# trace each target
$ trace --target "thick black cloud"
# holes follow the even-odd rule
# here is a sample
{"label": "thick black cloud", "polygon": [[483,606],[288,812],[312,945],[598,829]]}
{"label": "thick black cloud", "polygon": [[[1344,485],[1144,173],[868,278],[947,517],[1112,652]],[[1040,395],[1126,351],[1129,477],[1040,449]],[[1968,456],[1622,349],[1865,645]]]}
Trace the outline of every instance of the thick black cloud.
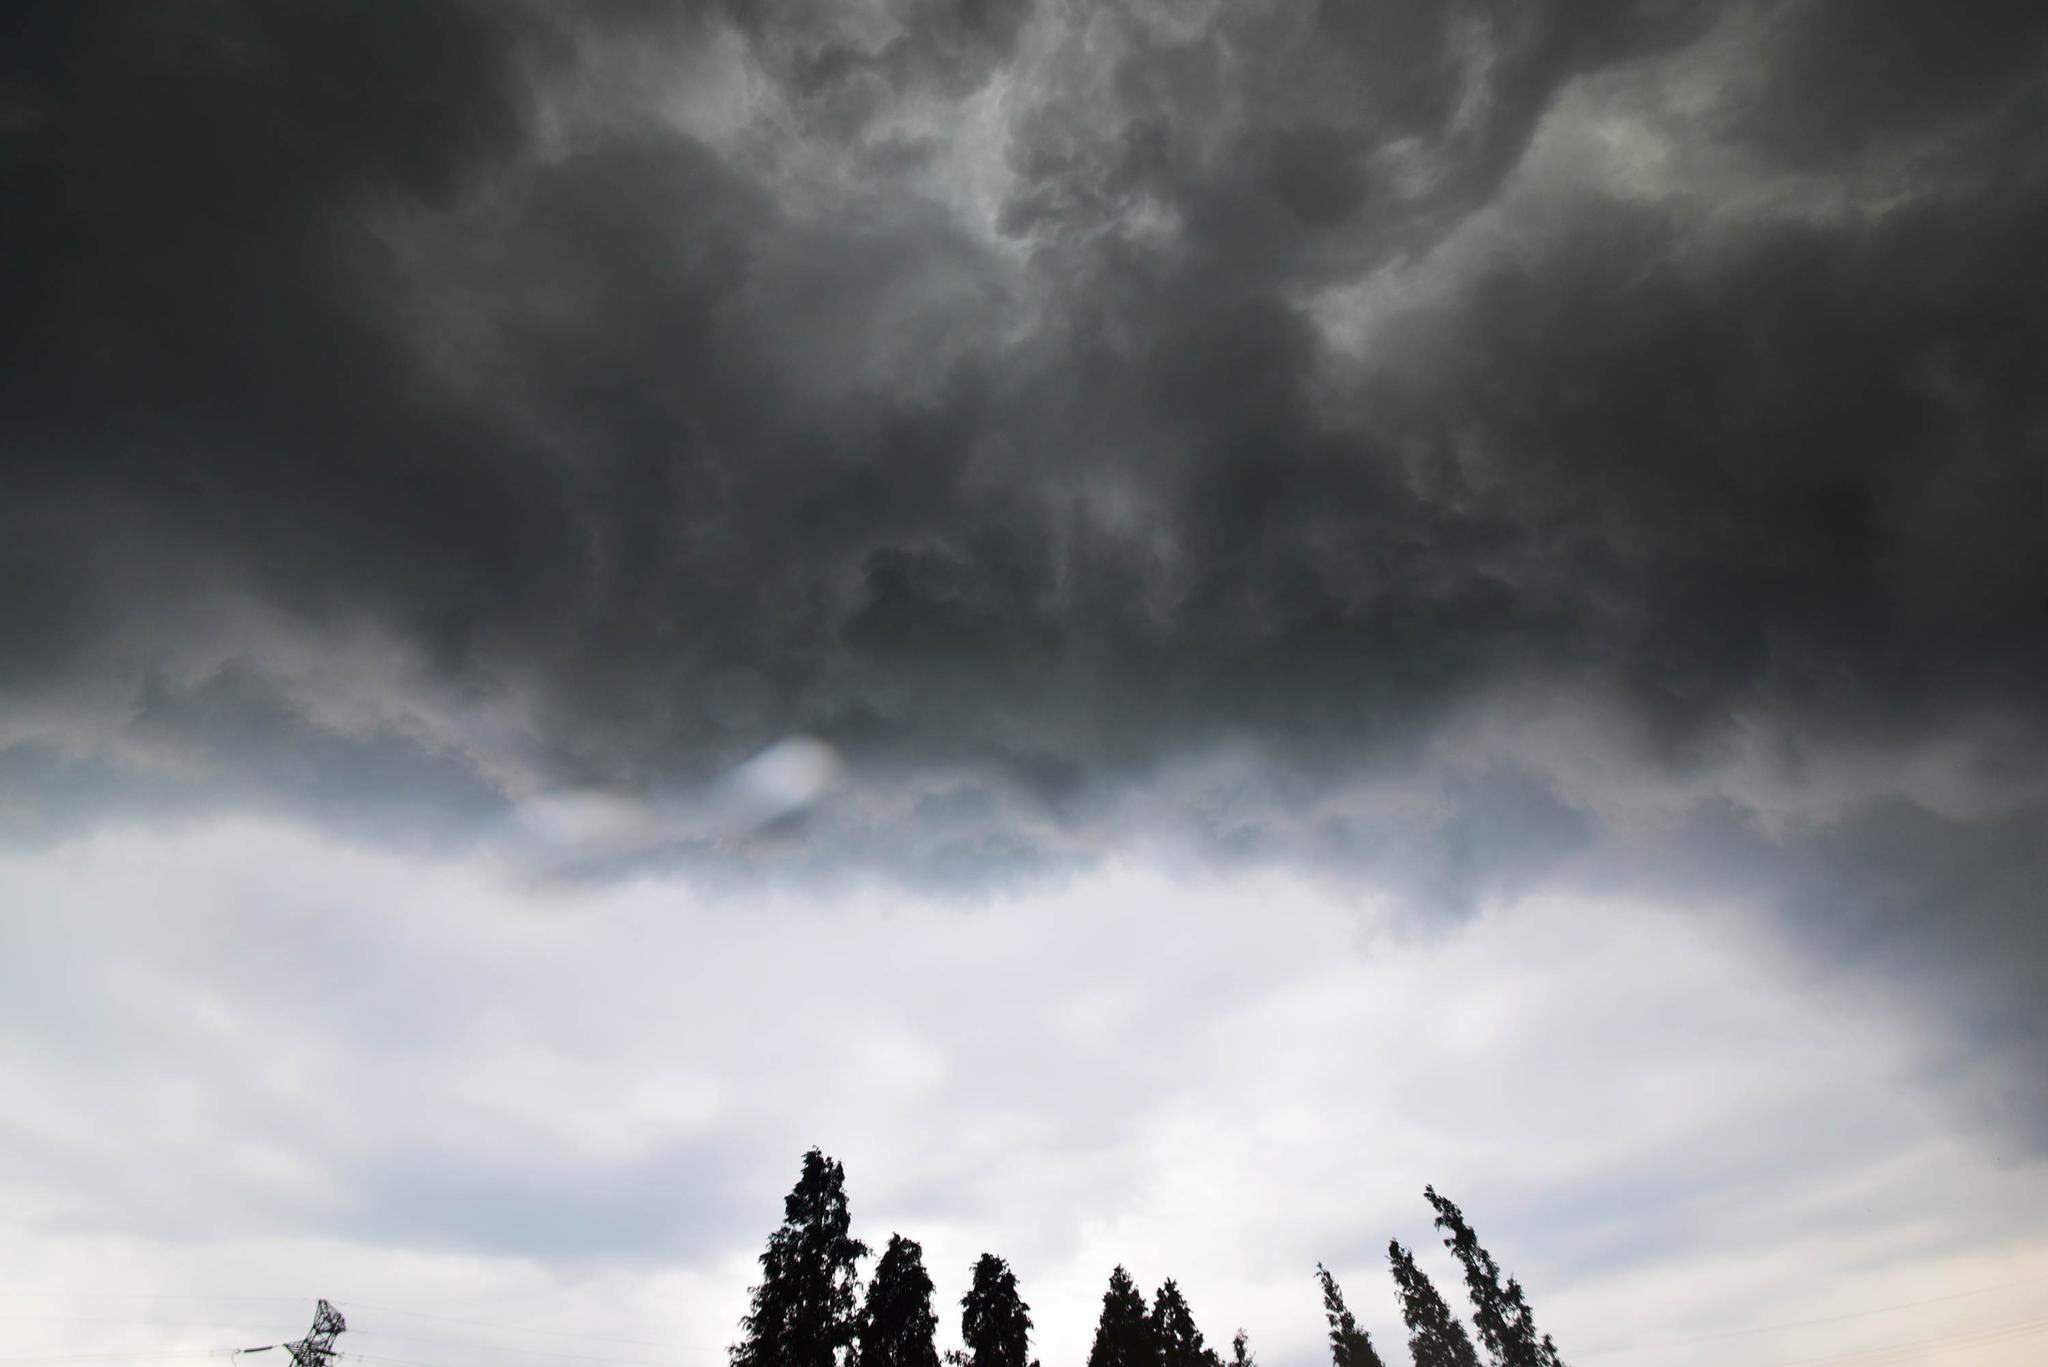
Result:
{"label": "thick black cloud", "polygon": [[[850,766],[840,802],[717,858],[815,868],[871,864],[952,887],[1066,866],[1137,832],[1172,828],[1213,854],[1373,867],[1434,906],[1509,892],[1603,841],[1598,770],[1468,749],[1469,721],[1564,697],[1600,714],[1606,756],[1678,794],[1773,747],[1772,780],[1825,792],[1832,754],[1900,756],[1898,773],[1769,838],[1800,925],[1844,926],[1873,822],[1905,821],[1918,855],[1898,919],[1943,942],[1952,905],[1973,906],[1967,959],[2039,961],[2030,881],[2000,877],[2027,843],[1984,834],[2037,820],[2048,602],[2044,539],[2044,34],[2039,6],[2006,4],[1106,6],[1080,12],[933,0],[869,22],[832,5],[539,7],[426,3],[379,15],[323,4],[42,7],[10,18],[0,73],[0,305],[7,500],[0,507],[0,683],[9,699],[0,773],[9,830],[41,836],[198,794],[213,804],[280,802],[367,827],[475,833],[532,792],[587,784],[684,805],[746,754],[793,732],[831,740]],[[1592,111],[1652,128],[1681,170],[1659,191],[1586,169]],[[1324,325],[1341,290],[1378,280],[1419,284],[1354,355]],[[1903,756],[1995,733],[2000,741],[1941,798],[1913,788]],[[1329,795],[1405,781],[1434,800],[1398,815]],[[1708,784],[1740,808],[1743,777]]]}

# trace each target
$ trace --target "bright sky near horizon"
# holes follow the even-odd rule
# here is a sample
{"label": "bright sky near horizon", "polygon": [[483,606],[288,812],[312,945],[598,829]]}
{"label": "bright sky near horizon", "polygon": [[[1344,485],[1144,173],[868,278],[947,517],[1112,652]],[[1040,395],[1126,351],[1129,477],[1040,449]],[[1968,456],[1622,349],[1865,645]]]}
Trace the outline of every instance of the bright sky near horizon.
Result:
{"label": "bright sky near horizon", "polygon": [[[122,832],[0,862],[5,928],[0,1087],[11,1099],[0,1179],[6,1339],[15,1355],[235,1347],[297,1335],[322,1294],[351,1316],[345,1349],[457,1367],[496,1359],[477,1344],[614,1359],[635,1354],[554,1331],[665,1344],[664,1362],[719,1362],[803,1148],[817,1142],[847,1165],[856,1233],[878,1248],[894,1230],[920,1239],[947,1307],[984,1249],[1017,1266],[1044,1362],[1083,1358],[1108,1268],[1123,1261],[1147,1288],[1176,1277],[1216,1342],[1241,1325],[1272,1367],[1310,1367],[1324,1352],[1313,1265],[1328,1262],[1383,1348],[1402,1343],[1383,1254],[1390,1237],[1416,1248],[1446,1291],[1459,1284],[1419,1195],[1426,1182],[1455,1195],[1577,1363],[1863,1362],[1858,1351],[1923,1340],[1952,1347],[1880,1361],[2022,1363],[2037,1360],[2048,1296],[2048,1173],[1966,1121],[1969,1100],[1934,1052],[1855,982],[1817,974],[1738,907],[1665,908],[1627,899],[1531,898],[1448,930],[1399,930],[1369,899],[1277,873],[1191,881],[1121,864],[971,908],[874,889],[845,898],[699,893],[673,878],[539,891],[490,858],[416,860],[246,818],[165,836]],[[1957,1336],[2032,1325],[2006,1343]]]}

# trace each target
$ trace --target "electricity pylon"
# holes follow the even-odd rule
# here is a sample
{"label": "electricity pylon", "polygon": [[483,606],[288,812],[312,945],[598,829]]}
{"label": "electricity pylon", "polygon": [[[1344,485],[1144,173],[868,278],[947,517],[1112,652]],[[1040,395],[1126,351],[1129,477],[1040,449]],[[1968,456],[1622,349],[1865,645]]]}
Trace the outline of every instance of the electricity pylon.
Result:
{"label": "electricity pylon", "polygon": [[284,1345],[291,1354],[296,1367],[328,1367],[334,1354],[333,1345],[335,1338],[347,1328],[344,1318],[328,1301],[320,1298],[309,1334],[302,1340]]}

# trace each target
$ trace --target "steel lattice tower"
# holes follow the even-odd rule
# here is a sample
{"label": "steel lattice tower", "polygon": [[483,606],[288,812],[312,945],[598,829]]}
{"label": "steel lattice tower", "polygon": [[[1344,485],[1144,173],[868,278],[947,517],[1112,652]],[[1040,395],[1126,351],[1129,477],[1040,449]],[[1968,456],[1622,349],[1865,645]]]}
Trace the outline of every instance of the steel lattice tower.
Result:
{"label": "steel lattice tower", "polygon": [[312,1326],[308,1334],[303,1340],[285,1345],[291,1354],[296,1367],[328,1367],[334,1354],[333,1345],[335,1338],[347,1328],[344,1318],[327,1300],[321,1299],[318,1303]]}

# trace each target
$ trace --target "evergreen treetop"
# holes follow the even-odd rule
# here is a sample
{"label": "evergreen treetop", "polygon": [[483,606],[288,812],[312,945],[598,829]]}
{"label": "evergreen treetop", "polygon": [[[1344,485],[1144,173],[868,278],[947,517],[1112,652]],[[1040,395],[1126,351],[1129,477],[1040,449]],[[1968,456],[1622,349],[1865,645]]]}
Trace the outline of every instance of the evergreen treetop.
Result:
{"label": "evergreen treetop", "polygon": [[1317,1263],[1317,1273],[1322,1289],[1334,1367],[1383,1367],[1383,1363],[1372,1346],[1369,1335],[1358,1327],[1333,1276],[1322,1264]]}
{"label": "evergreen treetop", "polygon": [[1120,1265],[1113,1269],[1086,1367],[1158,1367],[1158,1350],[1144,1298],[1125,1269]]}
{"label": "evergreen treetop", "polygon": [[742,1320],[743,1339],[728,1350],[732,1367],[837,1367],[838,1354],[850,1347],[855,1335],[856,1261],[869,1250],[851,1235],[843,1167],[814,1148],[805,1154],[801,1178],[786,1198],[783,1224],[772,1235],[760,1259],[764,1279],[752,1289],[750,1311]]}
{"label": "evergreen treetop", "polygon": [[962,1299],[962,1336],[968,1348],[971,1367],[1027,1367],[1029,1337],[1032,1326],[1028,1306],[1018,1294],[1016,1276],[1003,1258],[984,1252],[973,1269],[971,1288]]}
{"label": "evergreen treetop", "polygon": [[1389,1243],[1388,1255],[1404,1321],[1409,1333],[1409,1348],[1414,1367],[1481,1367],[1467,1332],[1424,1272],[1417,1266],[1410,1251],[1395,1241]]}
{"label": "evergreen treetop", "polygon": [[933,1283],[924,1267],[919,1243],[894,1233],[878,1265],[858,1321],[856,1361],[859,1367],[938,1367],[939,1361],[934,1339],[938,1318],[932,1308]]}
{"label": "evergreen treetop", "polygon": [[1220,1359],[1213,1349],[1207,1347],[1182,1293],[1174,1280],[1168,1279],[1156,1293],[1151,1318],[1152,1334],[1161,1367],[1221,1367]]}
{"label": "evergreen treetop", "polygon": [[1519,1283],[1510,1277],[1503,1286],[1499,1265],[1480,1243],[1458,1206],[1437,1194],[1431,1185],[1423,1193],[1435,1211],[1435,1227],[1447,1231],[1443,1241],[1463,1266],[1468,1294],[1474,1306],[1474,1323],[1481,1343],[1495,1367],[1564,1367],[1552,1342],[1535,1330],[1532,1313]]}

